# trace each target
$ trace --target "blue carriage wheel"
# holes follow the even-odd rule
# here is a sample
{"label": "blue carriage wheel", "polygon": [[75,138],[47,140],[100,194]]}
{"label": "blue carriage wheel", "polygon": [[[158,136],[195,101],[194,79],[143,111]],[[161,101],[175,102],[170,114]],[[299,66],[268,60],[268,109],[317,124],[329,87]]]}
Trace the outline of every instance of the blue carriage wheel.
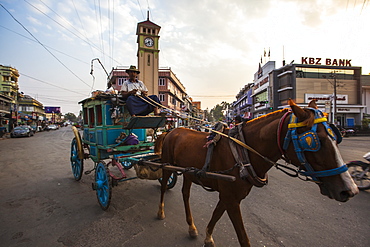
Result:
{"label": "blue carriage wheel", "polygon": [[83,171],[83,159],[80,159],[79,156],[78,150],[78,146],[76,138],[73,138],[71,145],[71,154],[70,158],[72,170],[73,175],[76,181],[78,181],[81,179]]}
{"label": "blue carriage wheel", "polygon": [[[177,176],[176,172],[173,172],[169,178],[167,182],[167,189],[171,189],[176,185],[177,181]],[[157,180],[161,183],[162,178],[160,178]]]}
{"label": "blue carriage wheel", "polygon": [[95,173],[95,188],[98,201],[100,205],[103,210],[107,210],[110,204],[111,197],[112,191],[112,186],[111,179],[107,165],[103,162],[99,162],[96,168]]}

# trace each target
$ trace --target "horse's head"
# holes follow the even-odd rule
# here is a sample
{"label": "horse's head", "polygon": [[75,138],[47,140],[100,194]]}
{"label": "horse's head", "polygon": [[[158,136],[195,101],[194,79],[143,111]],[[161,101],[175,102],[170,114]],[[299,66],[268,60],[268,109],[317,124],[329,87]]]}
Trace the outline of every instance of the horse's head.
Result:
{"label": "horse's head", "polygon": [[288,157],[291,159],[292,163],[301,169],[301,173],[313,179],[319,186],[322,194],[338,201],[344,202],[358,193],[358,189],[352,179],[342,158],[337,145],[337,139],[322,112],[318,110],[315,101],[311,101],[308,108],[301,108],[295,104],[292,100],[288,100],[293,113],[288,126],[287,134],[284,141],[284,148]]}

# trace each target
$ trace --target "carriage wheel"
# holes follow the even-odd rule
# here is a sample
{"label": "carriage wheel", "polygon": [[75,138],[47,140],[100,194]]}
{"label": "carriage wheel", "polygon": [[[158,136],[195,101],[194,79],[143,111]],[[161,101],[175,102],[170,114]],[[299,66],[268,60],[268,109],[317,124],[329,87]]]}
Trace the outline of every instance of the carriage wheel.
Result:
{"label": "carriage wheel", "polygon": [[77,138],[73,138],[71,145],[71,156],[70,158],[72,170],[73,175],[76,181],[78,181],[81,179],[83,171],[83,159],[80,159],[79,156],[78,143],[76,139]]}
{"label": "carriage wheel", "polygon": [[[174,171],[169,178],[167,182],[167,189],[171,189],[176,185],[177,181],[177,175]],[[160,178],[157,180],[161,183],[162,178]]]}
{"label": "carriage wheel", "polygon": [[111,197],[112,191],[112,186],[111,179],[107,165],[103,162],[99,162],[99,163],[96,168],[95,173],[95,184],[93,184],[93,189],[97,191],[96,192],[97,198],[100,205],[103,210],[107,210],[110,204]]}

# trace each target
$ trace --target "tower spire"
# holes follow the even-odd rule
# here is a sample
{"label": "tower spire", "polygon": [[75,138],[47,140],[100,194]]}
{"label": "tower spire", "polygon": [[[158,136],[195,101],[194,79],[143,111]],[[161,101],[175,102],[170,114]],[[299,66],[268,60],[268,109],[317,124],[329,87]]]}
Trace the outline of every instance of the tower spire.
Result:
{"label": "tower spire", "polygon": [[149,9],[147,12],[147,19],[149,22]]}

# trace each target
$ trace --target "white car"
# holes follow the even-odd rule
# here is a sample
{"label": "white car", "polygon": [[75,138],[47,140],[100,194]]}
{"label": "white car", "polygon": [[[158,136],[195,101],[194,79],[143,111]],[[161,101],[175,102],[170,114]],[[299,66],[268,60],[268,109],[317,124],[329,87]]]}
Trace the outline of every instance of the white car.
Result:
{"label": "white car", "polygon": [[51,124],[50,126],[49,124],[47,128],[50,130],[55,130],[59,129],[59,126],[54,124]]}

